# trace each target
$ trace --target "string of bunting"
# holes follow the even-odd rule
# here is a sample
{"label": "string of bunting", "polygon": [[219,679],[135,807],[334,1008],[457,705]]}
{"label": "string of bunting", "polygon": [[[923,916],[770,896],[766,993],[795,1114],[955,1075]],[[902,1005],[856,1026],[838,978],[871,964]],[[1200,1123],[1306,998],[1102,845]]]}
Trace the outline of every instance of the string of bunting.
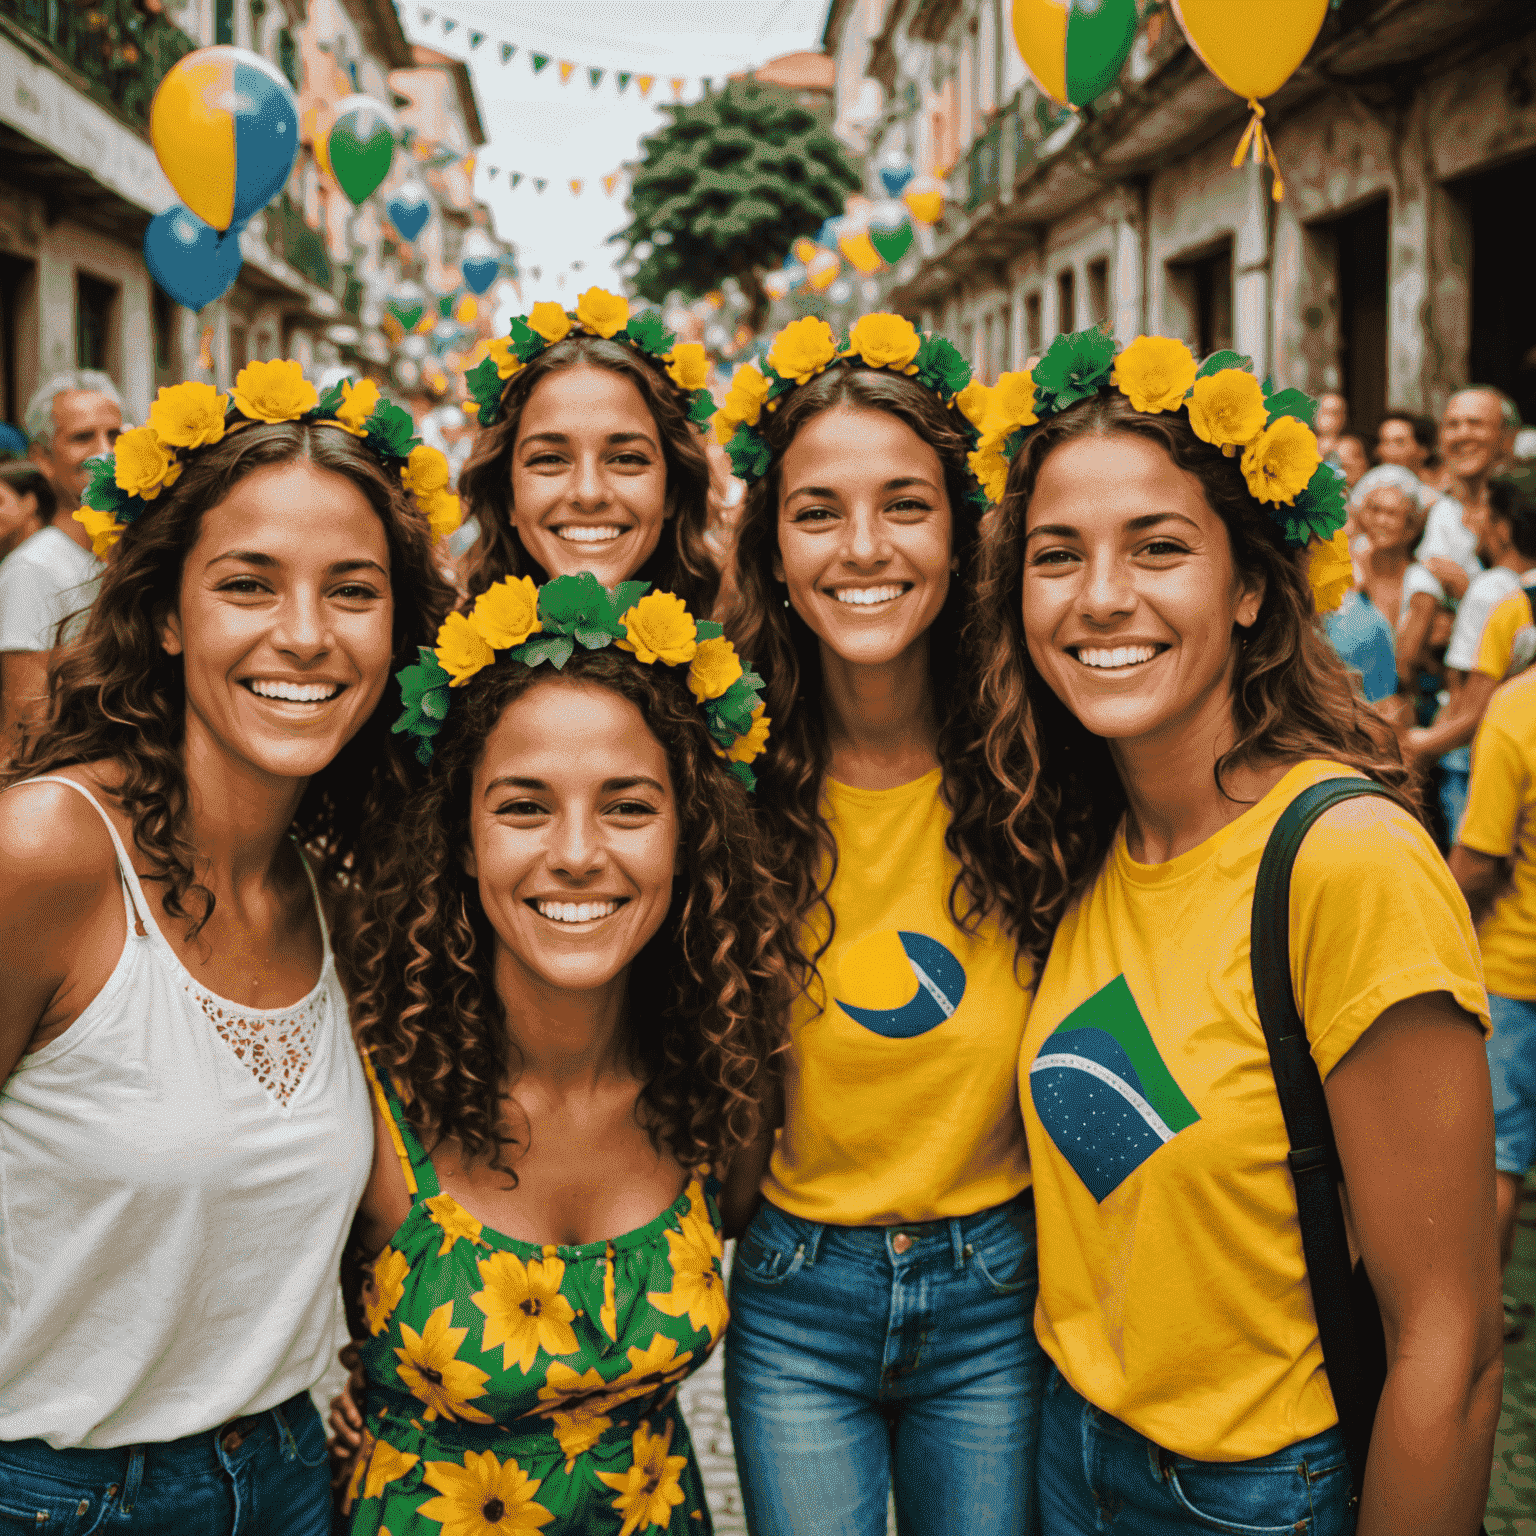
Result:
{"label": "string of bunting", "polygon": [[[477,159],[475,154],[466,155],[440,142],[423,139],[413,129],[406,127],[402,133],[402,143],[427,170],[441,170],[457,164],[462,166],[467,175],[473,176]],[[605,195],[611,198],[626,179],[626,168],[620,167],[599,177],[564,178],[572,197],[579,197],[589,185],[600,185]],[[552,178],[532,175],[520,170],[507,169],[507,185],[515,191],[526,179],[538,194],[542,194],[552,182]],[[486,164],[487,181],[494,182],[503,172],[503,166]]]}

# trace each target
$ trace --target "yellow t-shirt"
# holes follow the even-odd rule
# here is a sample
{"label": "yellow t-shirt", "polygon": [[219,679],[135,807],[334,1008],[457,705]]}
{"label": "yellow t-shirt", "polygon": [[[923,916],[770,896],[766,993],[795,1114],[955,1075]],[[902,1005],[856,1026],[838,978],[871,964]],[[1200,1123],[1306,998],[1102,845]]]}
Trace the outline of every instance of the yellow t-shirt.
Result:
{"label": "yellow t-shirt", "polygon": [[1469,849],[1512,862],[1512,883],[1501,891],[1478,931],[1487,987],[1498,995],[1527,1001],[1536,1000],[1536,670],[1527,671],[1494,693],[1475,740],[1468,805],[1457,839]]}
{"label": "yellow t-shirt", "polygon": [[[1041,1276],[1035,1328],[1043,1347],[1078,1393],[1169,1451],[1205,1460],[1233,1461],[1271,1454],[1337,1423],[1311,1307],[1283,1120],[1253,993],[1249,960],[1252,893],[1265,841],[1287,805],[1307,786],[1352,770],[1316,760],[1297,765],[1256,805],[1203,843],[1163,865],[1136,864],[1119,835],[1100,875],[1062,921],[1040,981],[1020,1057],[1020,1086],[1034,1177]],[[1314,1058],[1324,1078],[1388,1006],[1416,995],[1444,991],[1488,1026],[1476,944],[1465,902],[1430,839],[1408,813],[1377,797],[1334,806],[1311,830],[1294,865],[1290,904],[1292,973]]]}
{"label": "yellow t-shirt", "polygon": [[1503,599],[1494,609],[1485,626],[1479,642],[1475,670],[1501,682],[1525,669],[1536,656],[1536,636],[1530,592],[1523,586],[1520,590]]}
{"label": "yellow t-shirt", "polygon": [[[892,1224],[968,1215],[1009,1200],[1029,1184],[1030,1175],[1014,1077],[1029,999],[1027,963],[1014,973],[1015,946],[989,921],[968,934],[951,919],[947,899],[959,865],[943,843],[950,816],[941,799],[941,773],[936,770],[895,790],[869,791],[826,781],[822,805],[839,854],[827,900],[836,916],[832,943],[818,961],[819,976],[791,1011],[785,1122],[762,1187],[768,1201],[803,1219],[850,1225]],[[818,908],[810,922],[804,951],[811,955],[826,932],[826,913]]]}

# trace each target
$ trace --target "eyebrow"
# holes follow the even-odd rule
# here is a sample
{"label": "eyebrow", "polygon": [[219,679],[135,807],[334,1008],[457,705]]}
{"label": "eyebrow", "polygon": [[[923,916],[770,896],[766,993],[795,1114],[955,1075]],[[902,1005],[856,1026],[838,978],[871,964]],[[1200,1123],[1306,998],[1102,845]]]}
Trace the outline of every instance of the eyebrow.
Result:
{"label": "eyebrow", "polygon": [[[883,483],[878,489],[885,492],[916,486],[922,487],[937,491],[938,487],[933,482],[922,476],[904,476],[893,478]],[[801,495],[810,495],[822,498],[835,498],[840,494],[835,488],[823,486],[800,486],[788,493],[785,498],[786,501]]]}
{"label": "eyebrow", "polygon": [[[618,776],[605,780],[601,786],[602,791],[609,793],[640,787],[648,787],[665,796],[665,786],[647,775]],[[551,787],[548,782],[539,778],[507,775],[492,780],[486,787],[486,795],[499,788],[518,788],[536,791],[547,790]]]}
{"label": "eyebrow", "polygon": [[[654,440],[650,434],[642,431],[608,433],[605,441],[610,444],[619,444],[628,442],[639,441],[654,445]],[[523,439],[523,444],[542,441],[564,443],[571,441],[571,435],[554,430],[529,435]]]}
{"label": "eyebrow", "polygon": [[[1143,531],[1158,524],[1168,521],[1182,522],[1198,530],[1198,524],[1192,519],[1181,513],[1168,511],[1139,516],[1128,521],[1124,526],[1126,531],[1133,532]],[[1080,534],[1080,528],[1069,524],[1048,524],[1034,528],[1026,534],[1026,540],[1044,534],[1072,537]]]}
{"label": "eyebrow", "polygon": [[[263,569],[278,569],[282,562],[272,555],[257,551],[231,550],[218,555],[208,562],[209,568],[224,561],[233,561]],[[328,572],[340,574],[365,569],[374,569],[387,578],[389,574],[385,567],[371,559],[364,558],[336,561],[327,568]]]}

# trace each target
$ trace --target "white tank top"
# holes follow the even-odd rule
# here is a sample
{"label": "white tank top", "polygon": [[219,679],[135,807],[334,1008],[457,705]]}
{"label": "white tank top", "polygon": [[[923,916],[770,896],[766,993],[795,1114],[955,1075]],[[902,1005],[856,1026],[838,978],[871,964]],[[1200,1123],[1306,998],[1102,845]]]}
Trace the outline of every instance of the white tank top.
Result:
{"label": "white tank top", "polygon": [[106,985],[62,1035],[23,1059],[0,1089],[0,1442],[39,1437],[55,1448],[103,1448],[176,1439],[273,1406],[316,1383],[333,1358],[340,1308],[338,1261],[371,1166],[373,1142],[370,1104],[322,916],[324,959],[319,981],[302,1001],[283,1009],[244,1008],[207,992],[190,974],[160,931],[115,827],[89,791],[65,778],[28,780],[68,784],[98,809],[113,839],[125,895],[128,937]]}

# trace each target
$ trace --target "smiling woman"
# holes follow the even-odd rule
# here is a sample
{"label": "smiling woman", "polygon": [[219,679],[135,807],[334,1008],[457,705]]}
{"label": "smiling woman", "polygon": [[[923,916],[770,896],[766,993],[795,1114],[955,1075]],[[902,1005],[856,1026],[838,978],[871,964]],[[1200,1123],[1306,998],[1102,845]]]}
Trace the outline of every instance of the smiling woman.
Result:
{"label": "smiling woman", "polygon": [[[207,385],[164,391],[151,417],[180,441],[141,440],[104,495],[116,512],[86,511],[98,541],[116,544],[85,629],[54,669],[54,718],[6,775],[0,808],[0,1224],[6,1232],[0,1307],[0,1507],[29,1525],[104,1519],[128,1532],[227,1533],[242,1502],[256,1499],[274,1527],[305,1536],[330,1527],[324,1432],[307,1396],[335,1347],[337,1262],[369,1165],[372,1126],[323,909],[373,873],[377,831],[405,793],[409,753],[390,737],[389,674],[429,638],[451,599],[432,562],[427,516],[337,393],[334,418],[299,420],[319,399],[294,364],[257,364],[236,381],[234,408]],[[261,389],[276,370],[288,403]]]}

